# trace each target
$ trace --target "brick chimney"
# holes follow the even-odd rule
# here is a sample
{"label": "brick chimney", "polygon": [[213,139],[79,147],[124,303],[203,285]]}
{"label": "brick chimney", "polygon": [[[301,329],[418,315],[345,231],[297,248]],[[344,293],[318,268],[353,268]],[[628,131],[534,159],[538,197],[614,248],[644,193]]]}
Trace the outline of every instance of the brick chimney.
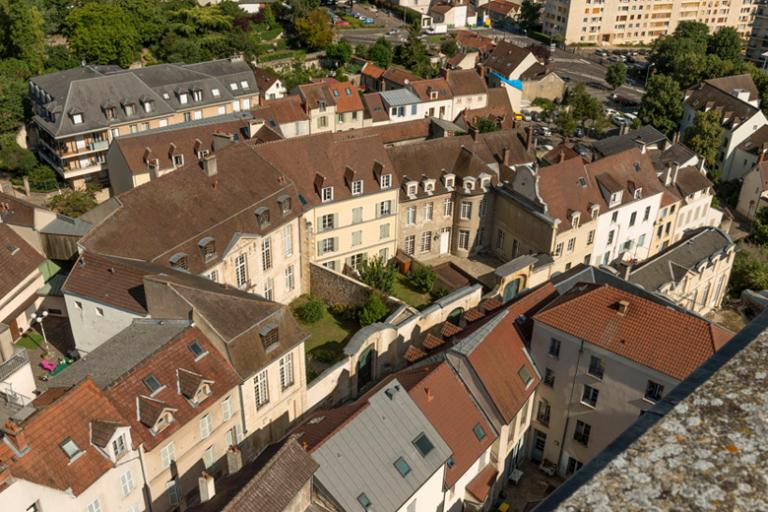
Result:
{"label": "brick chimney", "polygon": [[27,452],[29,449],[26,439],[23,427],[22,427],[15,423],[12,419],[8,419],[3,427],[3,431],[8,439],[13,445],[16,451],[22,454]]}
{"label": "brick chimney", "polygon": [[532,152],[535,148],[535,141],[536,139],[534,133],[533,128],[529,126],[530,127],[526,127],[526,148],[528,152]]}
{"label": "brick chimney", "polygon": [[434,398],[434,396],[431,389],[427,387],[426,389],[425,387],[426,398],[427,396],[427,402],[431,402]]}
{"label": "brick chimney", "polygon": [[502,163],[505,167],[510,165],[511,157],[511,151],[508,147],[503,149],[502,158]]}
{"label": "brick chimney", "polygon": [[227,451],[226,456],[228,472],[231,475],[237,473],[241,469],[243,465],[242,454],[240,450],[236,445],[231,445]]}
{"label": "brick chimney", "polygon": [[216,153],[212,153],[203,158],[202,163],[205,174],[209,177],[214,177],[218,173],[217,166]]}
{"label": "brick chimney", "polygon": [[204,503],[210,500],[214,497],[216,492],[215,487],[215,482],[213,477],[204,470],[198,480],[200,497],[200,502]]}

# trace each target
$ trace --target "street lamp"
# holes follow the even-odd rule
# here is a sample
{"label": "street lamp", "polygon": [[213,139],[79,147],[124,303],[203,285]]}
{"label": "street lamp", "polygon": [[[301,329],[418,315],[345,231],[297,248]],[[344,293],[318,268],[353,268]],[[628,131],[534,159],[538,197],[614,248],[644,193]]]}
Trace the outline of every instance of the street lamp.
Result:
{"label": "street lamp", "polygon": [[46,353],[49,352],[49,346],[47,340],[46,334],[44,329],[43,320],[47,317],[49,313],[47,310],[43,310],[40,314],[34,313],[30,317],[32,322],[39,324],[44,341]]}
{"label": "street lamp", "polygon": [[649,76],[651,68],[655,66],[655,63],[649,63],[647,69],[647,71],[645,79],[645,84],[643,85],[647,86],[647,83]]}

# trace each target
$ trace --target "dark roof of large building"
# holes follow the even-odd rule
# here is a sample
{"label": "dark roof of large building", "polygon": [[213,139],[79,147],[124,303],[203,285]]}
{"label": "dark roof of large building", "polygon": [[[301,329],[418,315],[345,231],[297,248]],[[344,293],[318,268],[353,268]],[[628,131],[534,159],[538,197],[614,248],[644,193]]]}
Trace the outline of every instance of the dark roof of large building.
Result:
{"label": "dark roof of large building", "polygon": [[607,156],[645,145],[657,145],[662,146],[668,141],[665,135],[651,125],[646,125],[630,131],[625,134],[609,137],[595,142],[591,145],[595,151],[603,156]]}
{"label": "dark roof of large building", "polygon": [[[511,42],[502,40],[498,42],[496,46],[484,62],[483,65],[507,78],[532,52]],[[526,70],[520,70],[521,73]]]}
{"label": "dark roof of large building", "polygon": [[261,452],[255,460],[246,464],[236,474],[223,477],[215,481],[216,495],[209,501],[187,508],[188,512],[284,512],[301,490],[309,481],[320,465],[303,449],[294,436],[289,436],[280,442],[269,446]]}
{"label": "dark roof of large building", "polygon": [[45,260],[45,257],[38,252],[8,225],[0,222],[0,298],[5,297],[28,279],[31,274],[36,271]]}
{"label": "dark roof of large building", "polygon": [[630,272],[628,280],[651,291],[660,291],[668,285],[675,286],[690,272],[695,272],[699,264],[705,263],[714,256],[723,254],[734,246],[733,242],[729,236],[718,228],[706,227],[698,231],[669,247],[661,253],[633,268]]}
{"label": "dark roof of large building", "polygon": [[758,112],[759,108],[737,97],[735,93],[745,93],[749,95],[749,101],[754,101],[758,99],[757,89],[750,74],[746,74],[706,80],[686,92],[685,103],[689,105],[696,110],[703,110],[716,109],[720,114],[723,125],[730,128],[745,121]]}

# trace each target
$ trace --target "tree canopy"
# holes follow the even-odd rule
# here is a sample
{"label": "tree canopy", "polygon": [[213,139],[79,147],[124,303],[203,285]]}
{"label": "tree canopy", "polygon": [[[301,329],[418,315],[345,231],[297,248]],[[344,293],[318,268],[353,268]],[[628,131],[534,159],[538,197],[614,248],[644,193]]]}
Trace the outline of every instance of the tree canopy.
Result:
{"label": "tree canopy", "polygon": [[693,124],[687,128],[685,135],[685,142],[690,149],[699,155],[703,157],[708,168],[714,172],[717,165],[717,153],[721,143],[721,138],[724,130],[720,123],[720,115],[717,110],[713,109],[706,112],[698,112]]}
{"label": "tree canopy", "polygon": [[679,121],[682,115],[682,95],[679,84],[669,76],[661,74],[654,74],[649,79],[646,85],[646,94],[642,100],[638,115],[641,125],[652,125],[670,137],[677,131]]}
{"label": "tree canopy", "polygon": [[374,62],[378,66],[385,68],[389,67],[391,65],[393,58],[393,52],[391,43],[387,39],[382,37],[367,49],[367,58]]}
{"label": "tree canopy", "polygon": [[532,30],[538,28],[540,25],[540,14],[544,4],[530,0],[523,0],[520,6],[520,11],[518,17],[518,22],[521,28],[528,30]]}
{"label": "tree canopy", "polygon": [[136,55],[139,37],[134,24],[130,20],[127,14],[119,5],[93,2],[74,9],[67,17],[65,25],[65,33],[68,38],[70,48],[77,57],[90,63],[99,64],[116,64],[127,68],[133,61]]}
{"label": "tree canopy", "polygon": [[315,50],[324,48],[332,43],[333,39],[333,29],[330,19],[324,10],[318,8],[310,11],[304,16],[298,18],[295,22],[295,29],[300,40],[309,48]]}
{"label": "tree canopy", "polygon": [[608,66],[606,76],[606,81],[614,90],[616,89],[625,83],[627,76],[627,66],[622,62],[617,62]]}

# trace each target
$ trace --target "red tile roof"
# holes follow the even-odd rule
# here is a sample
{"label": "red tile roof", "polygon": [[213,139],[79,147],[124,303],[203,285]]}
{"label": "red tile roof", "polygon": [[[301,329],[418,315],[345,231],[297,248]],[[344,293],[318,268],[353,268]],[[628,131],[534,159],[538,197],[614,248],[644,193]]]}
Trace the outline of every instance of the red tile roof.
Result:
{"label": "red tile roof", "polygon": [[[151,450],[208,408],[217,403],[219,399],[237,387],[240,382],[238,375],[219,352],[198,328],[192,326],[134,368],[131,372],[110,385],[105,391],[111,400],[130,422],[136,437],[142,440],[147,451]],[[213,382],[211,395],[194,408],[178,390],[177,381],[180,368],[196,373]],[[167,408],[175,409],[173,423],[153,436],[145,423],[136,419],[137,401],[142,396],[141,418],[156,416],[157,410]],[[142,381],[153,374],[163,387],[149,398],[151,392]],[[196,360],[195,354],[187,346],[195,339],[208,354]],[[149,405],[149,401],[160,404],[154,408]]]}
{"label": "red tile roof", "polygon": [[444,337],[450,337],[462,331],[462,328],[448,321],[443,323],[441,330],[441,335]]}
{"label": "red tile roof", "polygon": [[421,349],[417,347],[413,346],[409,346],[406,351],[404,355],[404,359],[409,363],[413,363],[427,357],[428,354]]}
{"label": "red tile roof", "polygon": [[377,80],[381,78],[385,71],[386,70],[373,64],[369,62],[365,64],[361,70],[361,74],[372,77]]}
{"label": "red tile roof", "polygon": [[442,339],[437,337],[430,333],[428,333],[424,340],[422,344],[425,349],[430,350],[434,349],[441,346],[445,344],[445,341]]}
{"label": "red tile roof", "polygon": [[143,315],[147,315],[147,304],[143,284],[143,279],[147,272],[116,258],[110,258],[88,252],[80,255],[62,288],[64,292],[91,299],[101,303],[109,304],[127,311]]}
{"label": "red tile roof", "polygon": [[[55,388],[45,392],[33,403],[38,410],[21,425],[30,450],[21,457],[16,456],[9,446],[0,441],[0,459],[8,465],[12,475],[18,478],[63,491],[70,488],[77,497],[113,467],[112,462],[91,444],[90,425],[92,421],[112,422],[128,426],[127,422],[89,377],[68,391]],[[72,440],[84,453],[72,462],[59,445],[68,438]]]}
{"label": "red tile roof", "polygon": [[0,222],[10,224],[34,228],[34,212],[37,206],[7,194],[0,192]]}
{"label": "red tile roof", "polygon": [[431,92],[436,92],[437,96],[436,100],[447,100],[452,98],[452,94],[447,81],[443,78],[435,78],[431,79],[419,80],[412,82],[409,86],[414,93],[423,101],[436,101],[431,98]]}
{"label": "red tile roof", "polygon": [[[38,252],[8,225],[0,222],[0,300],[12,292],[17,286],[26,281],[31,274],[36,271],[45,260],[45,257]],[[5,320],[0,317],[0,321]]]}
{"label": "red tile roof", "polygon": [[382,75],[382,79],[396,84],[404,88],[408,83],[420,80],[423,78],[407,70],[395,67],[390,67]]}
{"label": "red tile roof", "polygon": [[282,124],[308,120],[308,117],[302,106],[301,99],[298,95],[288,95],[283,98],[267,100],[264,105],[271,108],[272,112],[277,123]]}
{"label": "red tile roof", "polygon": [[462,30],[456,33],[456,40],[459,45],[468,48],[475,49],[482,53],[489,51],[493,48],[494,44],[492,39],[480,35],[474,32],[466,30]]}
{"label": "red tile roof", "polygon": [[[535,315],[535,320],[645,366],[666,374],[681,381],[733,337],[733,333],[700,318],[643,298],[607,285],[582,284],[575,287]],[[619,301],[627,301],[629,310],[623,314],[618,311]]]}
{"label": "red tile roof", "polygon": [[510,16],[516,13],[520,10],[520,5],[510,2],[504,1],[494,0],[490,2],[479,7],[478,9],[484,9],[490,12],[506,16]]}
{"label": "red tile roof", "polygon": [[473,322],[482,318],[486,315],[478,309],[474,308],[466,311],[463,315],[464,319],[468,322]]}
{"label": "red tile roof", "polygon": [[337,112],[340,113],[362,111],[364,107],[358,90],[356,86],[350,82],[339,82],[334,79],[326,79],[325,82],[334,98],[336,105]]}
{"label": "red tile roof", "polygon": [[378,92],[372,92],[364,94],[363,99],[365,106],[365,117],[370,119],[374,122],[384,122],[389,120],[389,116],[387,108],[384,105],[381,96]]}
{"label": "red tile roof", "polygon": [[459,96],[487,94],[488,89],[486,84],[482,77],[473,69],[466,70],[446,70],[446,79],[451,89],[453,96]]}
{"label": "red tile roof", "polygon": [[496,480],[498,472],[493,464],[489,464],[466,486],[466,490],[470,493],[481,503],[485,502],[492,487]]}
{"label": "red tile roof", "polygon": [[[483,453],[496,439],[494,432],[464,386],[446,362],[408,369],[394,375],[408,392],[412,399],[451,449],[454,463],[453,467],[446,467],[445,488],[451,488],[465,472],[473,466]],[[487,434],[482,440],[478,440],[472,429],[479,424]]]}

